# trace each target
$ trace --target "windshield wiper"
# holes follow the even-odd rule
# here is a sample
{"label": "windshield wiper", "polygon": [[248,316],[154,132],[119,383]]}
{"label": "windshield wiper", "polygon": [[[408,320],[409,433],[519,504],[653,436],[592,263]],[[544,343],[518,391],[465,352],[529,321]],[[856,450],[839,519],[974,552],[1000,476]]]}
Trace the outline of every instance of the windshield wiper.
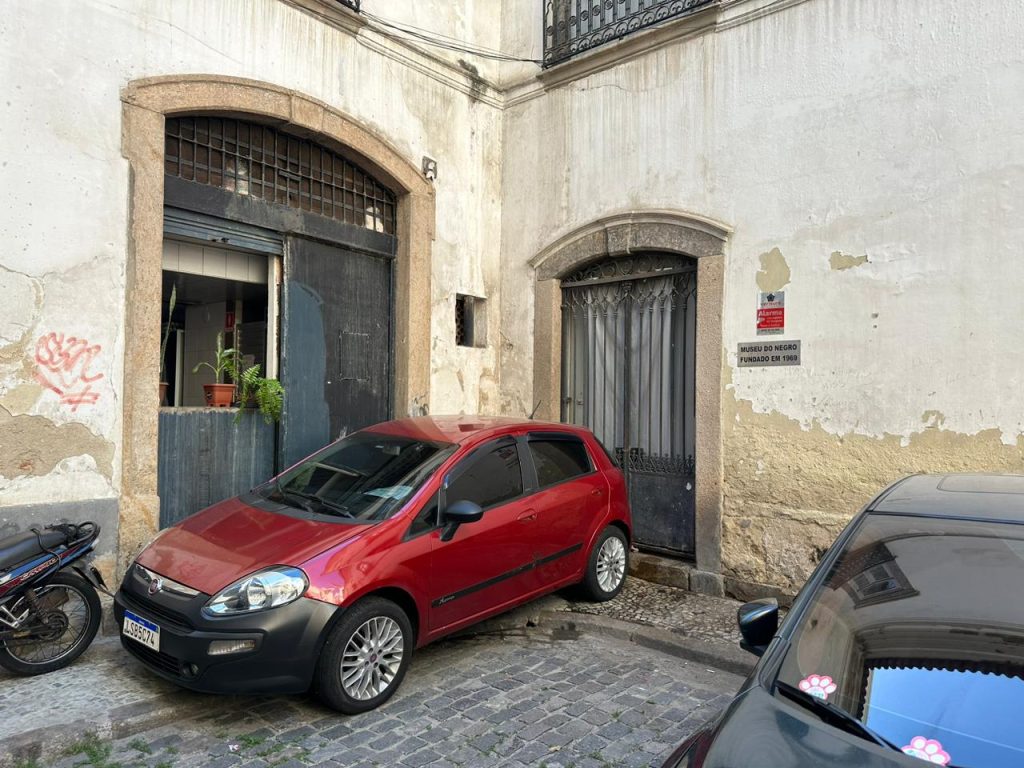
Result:
{"label": "windshield wiper", "polygon": [[[354,518],[355,516],[345,507],[324,499],[320,496],[291,489],[285,489],[280,480],[275,477],[274,484],[274,491],[285,502],[291,501],[296,503],[303,509],[311,514],[317,514],[329,509],[331,514]],[[312,501],[318,505],[317,510],[310,502]]]}
{"label": "windshield wiper", "polygon": [[836,726],[874,742],[879,745],[902,753],[900,748],[875,732],[860,720],[846,711],[781,680],[776,680],[775,687],[786,696],[818,714],[824,720],[829,721]]}
{"label": "windshield wiper", "polygon": [[333,511],[345,517],[354,518],[354,515],[345,507],[334,502],[329,501],[318,496],[312,495],[307,497],[319,503],[322,507]]}
{"label": "windshield wiper", "polygon": [[298,504],[303,509],[311,514],[316,514],[313,508],[306,500],[307,496],[298,492],[285,490],[281,483],[279,478],[275,478],[274,483],[274,488],[278,496],[287,503],[290,500]]}

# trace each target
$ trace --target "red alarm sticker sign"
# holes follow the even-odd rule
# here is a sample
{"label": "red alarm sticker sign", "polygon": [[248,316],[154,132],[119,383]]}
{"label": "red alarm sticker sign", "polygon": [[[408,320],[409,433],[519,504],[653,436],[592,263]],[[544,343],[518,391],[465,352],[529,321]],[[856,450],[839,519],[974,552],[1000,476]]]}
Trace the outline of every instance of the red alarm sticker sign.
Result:
{"label": "red alarm sticker sign", "polygon": [[757,310],[757,335],[783,335],[785,326],[784,291],[779,292],[759,293],[759,306]]}

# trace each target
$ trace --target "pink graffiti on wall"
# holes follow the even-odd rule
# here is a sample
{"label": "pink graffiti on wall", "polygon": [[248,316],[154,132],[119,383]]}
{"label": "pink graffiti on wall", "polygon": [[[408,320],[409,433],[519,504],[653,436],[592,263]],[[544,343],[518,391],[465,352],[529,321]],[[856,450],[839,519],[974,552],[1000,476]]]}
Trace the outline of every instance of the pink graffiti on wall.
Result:
{"label": "pink graffiti on wall", "polygon": [[92,390],[92,384],[103,377],[103,373],[90,374],[90,367],[102,348],[97,344],[90,345],[87,340],[61,333],[51,332],[39,338],[36,346],[35,357],[37,365],[36,378],[39,383],[59,395],[61,403],[70,405],[72,411],[76,411],[79,405],[94,404],[99,398],[99,393]]}

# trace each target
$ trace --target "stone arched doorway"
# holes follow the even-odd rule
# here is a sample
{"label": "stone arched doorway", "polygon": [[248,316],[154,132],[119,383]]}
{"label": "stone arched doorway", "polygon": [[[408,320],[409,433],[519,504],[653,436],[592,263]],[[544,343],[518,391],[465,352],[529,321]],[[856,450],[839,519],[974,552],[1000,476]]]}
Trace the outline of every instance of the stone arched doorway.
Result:
{"label": "stone arched doorway", "polygon": [[430,302],[410,300],[430,293],[430,256],[434,227],[434,190],[413,164],[377,135],[322,102],[278,86],[239,78],[196,75],[146,79],[133,82],[122,91],[122,151],[128,161],[131,185],[127,263],[121,509],[118,542],[119,564],[123,567],[156,530],[160,516],[157,490],[158,374],[160,367],[160,313],[165,191],[164,147],[166,118],[177,115],[198,114],[246,117],[316,142],[343,155],[356,157],[365,169],[396,195],[395,230],[397,249],[394,267],[394,357],[391,398],[395,415],[420,412],[428,407]]}
{"label": "stone arched doorway", "polygon": [[[724,253],[728,230],[719,224],[683,213],[660,211],[612,215],[567,234],[543,250],[532,262],[535,269],[534,400],[540,402],[539,416],[555,419],[579,416],[563,410],[566,397],[578,399],[565,366],[567,343],[573,343],[573,330],[566,327],[567,290],[580,290],[588,266],[598,265],[612,276],[608,280],[631,277],[615,264],[632,266],[645,259],[652,264],[651,276],[661,270],[675,274],[696,273],[692,293],[700,296],[700,302],[690,308],[692,320],[692,373],[687,370],[685,354],[676,362],[680,369],[670,376],[684,377],[692,375],[692,404],[678,403],[680,413],[691,410],[692,455],[687,447],[685,417],[680,417],[681,439],[677,451],[670,445],[646,445],[646,450],[669,456],[669,463],[692,462],[696,475],[689,481],[679,472],[681,483],[692,482],[694,519],[688,554],[696,561],[697,570],[691,578],[703,579],[702,591],[721,592],[721,384],[723,352],[721,324]],[[669,317],[676,290],[667,283],[656,288],[665,294],[650,305]],[[637,375],[634,386],[652,386],[649,366],[647,380]],[[686,551],[678,535],[673,545],[662,548]],[[637,443],[651,439],[636,433]],[[629,324],[623,315],[614,322]],[[668,355],[672,344],[663,344]]]}

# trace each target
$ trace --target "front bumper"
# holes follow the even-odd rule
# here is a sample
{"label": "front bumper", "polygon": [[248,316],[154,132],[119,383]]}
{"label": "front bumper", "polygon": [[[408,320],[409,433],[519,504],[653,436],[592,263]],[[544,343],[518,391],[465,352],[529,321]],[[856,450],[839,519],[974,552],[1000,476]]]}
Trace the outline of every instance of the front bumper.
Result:
{"label": "front bumper", "polygon": [[[192,690],[215,693],[301,693],[309,688],[326,629],[339,607],[304,597],[290,604],[246,615],[220,619],[208,619],[200,613],[210,596],[202,594],[192,597],[161,593],[151,596],[141,589],[130,572],[114,598],[115,615],[120,632],[123,628],[125,609],[160,626],[159,652],[121,633],[122,646],[152,671],[162,677]],[[217,640],[238,640],[251,639],[256,643],[252,650],[224,655],[209,655],[210,643]]]}

